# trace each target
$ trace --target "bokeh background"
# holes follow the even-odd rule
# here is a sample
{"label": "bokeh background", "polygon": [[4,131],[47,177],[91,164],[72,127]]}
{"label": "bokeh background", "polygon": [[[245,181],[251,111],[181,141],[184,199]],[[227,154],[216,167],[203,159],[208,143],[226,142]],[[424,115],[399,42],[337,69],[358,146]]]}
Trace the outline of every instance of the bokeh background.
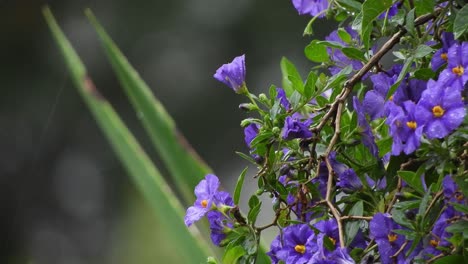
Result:
{"label": "bokeh background", "polygon": [[[2,0],[0,4],[0,90],[0,263],[65,263],[69,264],[94,263],[177,263],[177,245],[167,245],[162,237],[171,230],[161,230],[150,209],[125,173],[72,84],[64,63],[41,15],[41,7],[48,3],[60,24],[87,66],[91,76],[100,92],[109,99],[144,146],[150,144],[131,107],[123,94],[98,42],[95,33],[83,14],[84,8],[90,7],[108,32],[164,105],[188,140],[222,180],[227,190],[231,191],[239,173],[248,164],[233,152],[246,150],[239,122],[248,115],[238,110],[238,105],[245,100],[212,78],[216,68],[241,54],[246,54],[248,87],[255,92],[266,92],[271,84],[281,85],[280,58],[285,56],[296,64],[304,76],[313,64],[304,59],[303,50],[311,38],[302,37],[302,31],[310,18],[298,15],[289,0],[181,0],[125,1],[121,0],[73,1]],[[316,38],[323,38],[333,25],[326,21],[316,21]],[[159,164],[157,156],[148,146],[149,155]],[[248,183],[250,190],[255,190],[255,184]]]}

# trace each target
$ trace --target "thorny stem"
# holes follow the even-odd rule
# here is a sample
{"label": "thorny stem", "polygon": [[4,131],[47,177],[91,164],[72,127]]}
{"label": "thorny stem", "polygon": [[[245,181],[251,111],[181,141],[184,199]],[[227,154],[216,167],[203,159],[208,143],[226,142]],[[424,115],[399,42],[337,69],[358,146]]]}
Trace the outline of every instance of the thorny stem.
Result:
{"label": "thorny stem", "polygon": [[373,219],[373,217],[371,216],[343,216],[342,215],[341,220],[364,220],[369,221]]}
{"label": "thorny stem", "polygon": [[[329,120],[334,116],[335,129],[334,134],[329,144],[325,153],[325,161],[329,172],[328,175],[327,187],[325,201],[333,216],[337,221],[338,229],[339,233],[340,247],[345,247],[342,220],[340,213],[331,200],[331,195],[333,187],[333,182],[334,172],[330,162],[329,155],[337,141],[338,141],[341,129],[340,125],[342,112],[344,105],[344,103],[352,91],[355,84],[356,84],[374,67],[379,63],[380,59],[394,47],[398,43],[399,43],[402,36],[408,32],[404,27],[400,27],[399,31],[393,35],[369,61],[355,74],[344,84],[344,88],[340,95],[335,100],[332,104],[328,112],[324,116],[321,121],[316,127],[312,129],[313,133],[319,134],[322,129]],[[417,26],[421,25],[434,18],[440,13],[440,9],[431,14],[424,15],[417,18],[414,23]]]}

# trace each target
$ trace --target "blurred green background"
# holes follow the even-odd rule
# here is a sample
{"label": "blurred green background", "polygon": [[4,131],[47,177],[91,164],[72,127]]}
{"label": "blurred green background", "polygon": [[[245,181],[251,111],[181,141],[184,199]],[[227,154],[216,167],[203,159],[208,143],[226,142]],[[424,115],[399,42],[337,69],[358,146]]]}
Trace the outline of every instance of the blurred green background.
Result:
{"label": "blurred green background", "polygon": [[[246,151],[239,122],[247,116],[236,108],[244,99],[211,77],[217,68],[240,54],[246,54],[248,87],[255,92],[266,92],[270,84],[281,85],[279,62],[282,56],[288,57],[304,74],[312,65],[303,57],[303,49],[310,39],[302,36],[302,31],[310,18],[298,16],[290,1],[247,0],[93,1],[5,1],[0,1],[0,51],[2,80],[0,102],[0,235],[0,263],[177,263],[178,246],[166,244],[160,235],[171,230],[161,230],[151,211],[122,168],[72,84],[62,58],[42,17],[41,6],[49,4],[58,21],[86,65],[97,87],[118,111],[144,146],[150,144],[101,49],[96,34],[83,14],[84,8],[90,7],[111,36],[176,121],[178,128],[222,180],[227,190],[231,191],[239,173],[246,164],[234,151]],[[324,21],[316,21],[316,38],[322,38],[333,26]],[[148,147],[147,151],[156,162],[160,164],[152,148]],[[243,191],[255,190],[255,184],[249,182]]]}

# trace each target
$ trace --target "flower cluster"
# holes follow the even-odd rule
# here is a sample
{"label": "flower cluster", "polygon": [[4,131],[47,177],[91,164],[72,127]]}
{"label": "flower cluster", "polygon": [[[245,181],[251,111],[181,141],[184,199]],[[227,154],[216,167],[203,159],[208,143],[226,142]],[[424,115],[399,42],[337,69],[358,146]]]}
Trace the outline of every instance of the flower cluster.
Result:
{"label": "flower cluster", "polygon": [[[214,77],[238,93],[246,96],[250,102],[239,105],[241,109],[257,115],[241,121],[248,153],[239,155],[259,169],[252,178],[258,180],[258,189],[249,199],[249,209],[244,217],[227,193],[218,191],[220,183],[214,175],[208,175],[195,189],[197,200],[187,211],[185,222],[188,226],[207,215],[210,224],[212,241],[217,245],[226,247],[226,255],[242,248],[243,255],[235,259],[241,263],[256,262],[262,231],[275,226],[278,232],[266,254],[272,263],[298,264],[331,263],[424,263],[447,257],[461,263],[466,256],[463,250],[466,245],[462,238],[468,225],[467,180],[468,158],[466,104],[468,73],[468,42],[461,41],[467,34],[457,22],[465,14],[458,2],[451,1],[433,6],[433,12],[415,7],[420,16],[414,19],[413,3],[385,1],[335,2],[324,0],[292,0],[293,5],[299,14],[313,16],[304,33],[311,32],[310,27],[317,18],[334,17],[342,24],[323,40],[312,40],[305,50],[306,57],[316,64],[304,80],[293,63],[285,58],[281,61],[282,79],[281,87],[271,86],[267,94],[251,95],[245,80],[245,55],[238,57],[218,69]],[[274,214],[273,220],[262,226],[255,223],[262,207],[259,197],[268,194]],[[387,68],[380,63],[383,56],[394,53],[396,62]],[[245,170],[240,177],[234,193],[239,193]],[[360,12],[355,19],[349,15]]]}

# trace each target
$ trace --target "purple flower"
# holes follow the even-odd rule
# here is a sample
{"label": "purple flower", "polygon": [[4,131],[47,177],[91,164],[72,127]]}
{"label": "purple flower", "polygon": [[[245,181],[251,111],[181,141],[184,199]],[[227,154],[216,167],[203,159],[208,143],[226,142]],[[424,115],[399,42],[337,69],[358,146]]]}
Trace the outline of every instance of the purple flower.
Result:
{"label": "purple flower", "polygon": [[415,105],[412,101],[407,101],[403,103],[403,108],[394,104],[389,104],[390,113],[386,121],[386,122],[390,127],[390,133],[393,139],[392,150],[392,155],[397,156],[403,151],[407,154],[414,152],[420,145],[420,140],[424,126],[415,116],[416,112],[420,111],[420,107]]}
{"label": "purple flower", "polygon": [[275,248],[276,252],[276,258],[285,262],[285,264],[302,264],[307,263],[311,259],[313,254],[317,251],[317,245],[313,242],[315,235],[311,228],[305,224],[298,224],[289,226],[283,229],[282,241],[282,245],[280,249]]}
{"label": "purple flower", "polygon": [[218,192],[218,189],[220,185],[219,179],[214,174],[208,174],[195,188],[195,194],[197,198],[193,206],[189,207],[187,210],[186,215],[184,220],[186,225],[189,226],[195,222],[199,220],[211,209],[213,204],[215,204],[215,196]]}
{"label": "purple flower", "polygon": [[[405,240],[404,236],[393,232],[396,229],[401,229],[401,227],[392,220],[390,214],[376,213],[370,223],[370,232],[371,238],[375,239],[378,246],[382,264],[389,264],[394,263],[392,257],[401,247]],[[406,251],[404,249],[396,258],[397,263],[407,263],[405,259],[405,255]],[[404,248],[410,248],[409,244]]]}
{"label": "purple flower", "polygon": [[423,93],[420,102],[417,104],[421,106],[417,115],[426,123],[424,131],[429,139],[438,138],[443,138],[458,127],[463,121],[466,113],[463,101],[459,90],[453,86],[449,87],[443,87],[440,83],[430,80],[428,83],[428,87]]}
{"label": "purple flower", "polygon": [[448,50],[453,44],[458,43],[454,40],[454,36],[453,33],[449,32],[443,32],[441,37],[442,43],[442,48],[435,52],[431,60],[431,67],[433,71],[435,71],[441,67],[443,65],[447,63],[448,59]]}
{"label": "purple flower", "polygon": [[441,72],[439,76],[438,82],[442,83],[447,86],[451,86],[459,90],[463,90],[465,84],[468,80],[468,42],[463,42],[462,44],[454,43],[448,50],[447,57],[448,55],[448,65],[446,69]]}
{"label": "purple flower", "polygon": [[440,254],[442,252],[436,247],[448,247],[452,244],[447,240],[453,235],[445,230],[450,224],[449,219],[455,216],[455,211],[452,206],[448,206],[442,213],[435,223],[433,228],[429,235],[424,248],[423,252],[423,256],[427,259],[429,259],[436,255]]}
{"label": "purple flower", "polygon": [[285,89],[280,88],[276,88],[277,93],[277,97],[276,98],[280,100],[280,104],[287,110],[288,110],[292,107],[291,106],[284,90]]}
{"label": "purple flower", "polygon": [[348,169],[342,173],[338,175],[338,180],[339,180],[336,185],[341,188],[342,191],[346,193],[352,193],[361,190],[363,186],[361,181],[353,169]]}
{"label": "purple flower", "polygon": [[378,158],[378,148],[375,142],[375,139],[370,126],[367,120],[364,112],[362,106],[357,97],[353,97],[353,106],[358,118],[358,125],[361,131],[362,141],[363,144],[368,148],[370,152],[374,157]]}
{"label": "purple flower", "polygon": [[318,235],[317,240],[326,239],[326,237],[331,240],[332,244],[336,247],[338,247],[340,242],[339,237],[338,226],[336,221],[334,218],[327,220],[322,220],[313,225],[315,228],[321,232]]}
{"label": "purple flower", "polygon": [[349,251],[345,248],[336,248],[332,253],[326,254],[320,250],[315,254],[308,264],[354,264],[356,263],[351,257],[348,252]]}
{"label": "purple flower", "polygon": [[447,201],[455,203],[464,204],[466,203],[466,199],[463,194],[460,190],[455,182],[450,175],[446,175],[448,176],[445,176],[442,183],[443,185],[443,189],[444,197],[445,197]]}
{"label": "purple flower", "polygon": [[366,174],[366,181],[368,186],[373,190],[383,190],[387,187],[386,178],[385,176],[378,180],[377,181],[377,182],[375,181],[370,177]]}
{"label": "purple flower", "polygon": [[410,100],[416,103],[419,101],[422,93],[426,88],[426,82],[422,80],[405,78],[395,92],[392,97],[393,102],[399,105],[406,101]]}
{"label": "purple flower", "polygon": [[231,63],[225,64],[218,68],[215,74],[214,73],[214,78],[230,87],[232,89],[237,93],[241,94],[247,92],[245,81],[246,72],[245,69],[245,55],[242,55],[235,58]]}
{"label": "purple flower", "polygon": [[[296,10],[298,11],[299,15],[303,15],[307,14],[313,16],[320,14],[320,12],[324,11],[324,10],[328,9],[329,4],[327,0],[292,0],[292,2]],[[318,17],[324,17],[325,13],[323,13]]]}
{"label": "purple flower", "polygon": [[289,140],[297,138],[308,138],[312,137],[312,132],[309,131],[309,127],[311,123],[311,120],[301,121],[297,118],[294,118],[289,116],[287,117],[286,117],[282,133],[282,138],[286,140]]}
{"label": "purple flower", "polygon": [[388,19],[392,18],[392,17],[398,13],[398,3],[394,3],[389,9],[385,11],[381,14],[379,15],[378,19],[383,19],[387,16]]}
{"label": "purple flower", "polygon": [[281,250],[282,246],[281,239],[280,241],[280,236],[277,236],[272,242],[270,247],[270,251],[266,253],[270,258],[272,264],[278,264],[280,260],[281,259],[278,259],[276,255],[279,250]]}
{"label": "purple flower", "polygon": [[258,124],[252,123],[250,124],[244,128],[245,142],[248,147],[251,148],[251,143],[256,136],[258,135],[259,129],[260,128]]}
{"label": "purple flower", "polygon": [[[353,70],[357,71],[361,69],[363,65],[361,61],[349,59],[341,50],[337,49],[327,48],[331,60],[336,65],[329,68],[330,72],[334,75],[340,72],[340,70],[350,65],[352,66]],[[342,41],[337,32],[339,32],[336,30],[329,35],[325,38],[328,41],[338,42],[344,46],[348,46],[349,45]],[[350,35],[353,40],[358,42],[357,45],[360,45],[360,41],[358,33],[349,27],[344,27],[345,31]]]}
{"label": "purple flower", "polygon": [[[222,240],[226,238],[226,234],[233,226],[232,220],[226,217],[225,215],[218,211],[210,211],[207,213],[207,217],[210,224],[210,228],[211,232],[210,236],[212,241],[215,245],[219,246]],[[233,200],[229,193],[222,191],[215,194],[215,200],[221,204],[230,206],[234,206]]]}

